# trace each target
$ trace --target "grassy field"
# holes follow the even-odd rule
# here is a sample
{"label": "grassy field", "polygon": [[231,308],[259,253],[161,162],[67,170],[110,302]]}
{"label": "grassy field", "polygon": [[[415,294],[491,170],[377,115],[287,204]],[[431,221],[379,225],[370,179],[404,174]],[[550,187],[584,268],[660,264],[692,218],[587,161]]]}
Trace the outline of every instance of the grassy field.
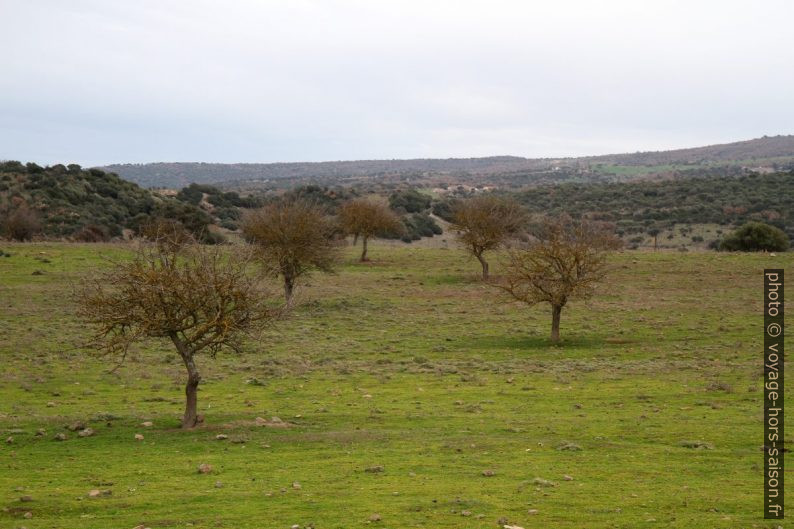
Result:
{"label": "grassy field", "polygon": [[[177,429],[183,405],[184,369],[166,343],[152,343],[136,351],[120,370],[79,348],[87,333],[75,316],[68,296],[74,280],[126,250],[112,245],[31,244],[2,246],[12,256],[0,258],[0,427],[4,432],[0,454],[0,527],[19,528],[236,528],[495,528],[500,518],[526,528],[762,528],[779,526],[762,517],[761,299],[763,267],[792,267],[794,255],[734,255],[699,252],[624,252],[613,259],[614,271],[596,299],[570,305],[563,313],[561,346],[548,343],[549,310],[513,305],[476,280],[477,264],[455,249],[401,247],[375,244],[371,248],[372,263],[355,264],[353,247],[336,275],[315,277],[300,292],[300,308],[238,356],[202,357],[199,407],[207,422],[191,432]],[[96,432],[85,439],[64,428],[79,420]],[[259,427],[254,419],[278,416],[288,428]],[[202,462],[213,466],[209,475],[196,472]],[[96,498],[87,497],[91,489],[111,492]],[[57,432],[69,435],[66,441],[53,440]]]}

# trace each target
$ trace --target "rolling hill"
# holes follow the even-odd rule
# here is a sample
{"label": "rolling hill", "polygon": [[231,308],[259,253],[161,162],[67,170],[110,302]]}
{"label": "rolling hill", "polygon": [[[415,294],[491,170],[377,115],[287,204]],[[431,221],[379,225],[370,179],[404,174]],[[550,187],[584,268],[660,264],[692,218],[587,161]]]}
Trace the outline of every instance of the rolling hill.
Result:
{"label": "rolling hill", "polygon": [[292,187],[299,184],[317,183],[328,185],[352,185],[364,183],[389,183],[409,181],[415,185],[422,183],[427,185],[450,184],[489,185],[514,188],[543,183],[569,182],[612,181],[660,176],[726,173],[737,175],[745,168],[785,169],[794,165],[794,135],[761,138],[725,144],[676,150],[617,154],[575,158],[543,158],[533,159],[511,156],[451,159],[377,160],[280,163],[176,163],[122,164],[102,167],[144,187],[180,188],[191,183],[208,183],[238,189],[260,189]]}

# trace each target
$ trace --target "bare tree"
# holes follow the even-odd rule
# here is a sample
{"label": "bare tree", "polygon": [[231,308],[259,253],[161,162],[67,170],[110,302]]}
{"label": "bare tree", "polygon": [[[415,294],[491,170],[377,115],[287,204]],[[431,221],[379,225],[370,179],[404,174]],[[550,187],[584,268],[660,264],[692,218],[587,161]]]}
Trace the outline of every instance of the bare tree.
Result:
{"label": "bare tree", "polygon": [[536,234],[536,239],[524,247],[509,250],[504,277],[493,283],[516,299],[531,305],[543,302],[551,304],[552,314],[551,341],[557,342],[560,338],[559,328],[562,308],[572,299],[585,299],[592,295],[595,287],[607,274],[607,252],[621,247],[621,242],[606,225],[562,218],[544,222]]}
{"label": "bare tree", "polygon": [[28,207],[26,203],[20,201],[13,210],[8,212],[0,227],[9,238],[20,241],[26,241],[31,239],[36,235],[41,232],[42,228],[39,214],[34,210]]}
{"label": "bare tree", "polygon": [[661,230],[657,227],[653,226],[647,230],[647,232],[653,239],[653,245],[654,251],[656,251],[658,247],[658,235],[660,234]]}
{"label": "bare tree", "polygon": [[144,222],[138,227],[137,232],[141,237],[162,247],[163,250],[167,250],[174,251],[189,244],[192,244],[197,242],[193,236],[184,226],[180,221],[173,219],[158,217],[153,217]]}
{"label": "bare tree", "polygon": [[277,312],[267,306],[267,299],[258,281],[247,273],[250,258],[237,251],[222,254],[221,249],[192,244],[185,246],[162,244],[143,244],[131,260],[117,263],[106,271],[99,272],[85,282],[77,295],[79,313],[95,330],[95,342],[106,354],[119,354],[122,363],[131,344],[150,338],[171,340],[187,370],[186,402],[182,428],[193,428],[197,423],[197,389],[201,379],[195,357],[203,351],[214,357],[222,348],[239,352],[243,335],[255,327],[264,325],[277,317]]}
{"label": "bare tree", "polygon": [[360,259],[361,263],[367,261],[368,240],[373,237],[401,233],[404,227],[398,216],[385,203],[365,198],[358,198],[348,202],[341,207],[339,215],[341,225],[345,233],[353,235],[355,240],[360,238],[362,242],[362,253]]}
{"label": "bare tree", "polygon": [[515,200],[494,195],[479,195],[460,202],[454,206],[453,212],[452,229],[456,232],[458,241],[463,245],[467,252],[477,258],[482,267],[482,278],[486,281],[489,277],[489,264],[484,257],[485,252],[497,249],[522,229],[526,220],[526,216],[522,207]]}
{"label": "bare tree", "polygon": [[331,272],[338,255],[340,247],[335,224],[322,207],[305,200],[295,199],[279,201],[252,212],[245,216],[242,223],[242,230],[247,239],[257,246],[257,253],[267,272],[282,277],[287,305],[291,305],[296,284],[299,279],[314,270]]}

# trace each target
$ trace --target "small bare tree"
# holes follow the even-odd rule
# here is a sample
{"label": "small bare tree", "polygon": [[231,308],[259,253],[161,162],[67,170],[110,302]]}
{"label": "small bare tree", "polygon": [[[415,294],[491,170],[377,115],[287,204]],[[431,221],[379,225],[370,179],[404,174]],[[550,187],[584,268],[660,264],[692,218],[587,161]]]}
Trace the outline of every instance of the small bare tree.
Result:
{"label": "small bare tree", "polygon": [[358,198],[348,202],[341,207],[339,214],[341,225],[346,234],[353,235],[356,240],[360,238],[362,242],[362,253],[360,259],[361,263],[367,261],[368,240],[373,237],[388,235],[399,234],[403,231],[404,227],[398,216],[385,203],[365,198]]}
{"label": "small bare tree", "polygon": [[515,200],[494,195],[479,195],[460,202],[453,209],[452,229],[456,232],[458,241],[462,244],[466,251],[478,259],[482,267],[482,278],[486,281],[489,277],[489,264],[484,257],[485,252],[497,249],[521,230],[525,223],[526,217],[524,210]]}
{"label": "small bare tree", "polygon": [[299,199],[279,201],[252,212],[245,216],[242,223],[242,230],[247,239],[257,247],[257,254],[268,273],[282,276],[287,306],[291,305],[296,284],[299,279],[314,270],[331,272],[336,261],[340,247],[335,224],[321,207],[311,202]]}
{"label": "small bare tree", "polygon": [[524,247],[509,250],[504,277],[493,283],[516,299],[530,305],[545,302],[551,304],[552,314],[551,341],[556,342],[560,339],[560,318],[563,307],[572,299],[585,299],[592,295],[595,287],[607,274],[607,256],[609,251],[619,249],[621,242],[606,225],[562,218],[547,221],[537,230],[535,239]]}
{"label": "small bare tree", "polygon": [[221,349],[240,350],[242,336],[255,327],[264,325],[276,318],[277,312],[267,306],[259,281],[248,274],[250,258],[237,251],[222,254],[221,249],[192,244],[172,244],[162,239],[156,244],[142,245],[131,260],[117,263],[109,269],[98,273],[84,283],[77,295],[80,316],[95,328],[95,342],[106,354],[119,354],[122,363],[131,344],[150,338],[171,340],[187,370],[186,402],[182,428],[193,428],[197,423],[197,389],[201,379],[195,357],[203,351],[214,357]]}

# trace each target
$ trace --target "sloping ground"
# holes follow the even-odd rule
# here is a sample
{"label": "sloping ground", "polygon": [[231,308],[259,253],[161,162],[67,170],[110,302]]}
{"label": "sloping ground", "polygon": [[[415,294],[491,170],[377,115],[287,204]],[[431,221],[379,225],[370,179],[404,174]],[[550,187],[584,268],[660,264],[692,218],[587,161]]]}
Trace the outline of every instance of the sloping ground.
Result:
{"label": "sloping ground", "polygon": [[589,161],[599,161],[630,165],[700,164],[712,162],[739,162],[760,159],[783,157],[794,157],[794,135],[782,135],[780,136],[766,136],[761,138],[744,141],[685,149],[608,155],[592,157],[582,159]]}
{"label": "sloping ground", "polygon": [[40,225],[42,235],[49,237],[69,237],[96,231],[98,237],[113,237],[121,235],[123,229],[135,227],[153,216],[178,219],[190,229],[198,233],[207,226],[211,219],[197,207],[149,191],[123,179],[115,174],[96,169],[85,170],[76,165],[64,166],[60,164],[44,168],[34,164],[23,165],[18,162],[0,163],[0,236],[5,219],[21,208],[29,211],[36,223]]}

